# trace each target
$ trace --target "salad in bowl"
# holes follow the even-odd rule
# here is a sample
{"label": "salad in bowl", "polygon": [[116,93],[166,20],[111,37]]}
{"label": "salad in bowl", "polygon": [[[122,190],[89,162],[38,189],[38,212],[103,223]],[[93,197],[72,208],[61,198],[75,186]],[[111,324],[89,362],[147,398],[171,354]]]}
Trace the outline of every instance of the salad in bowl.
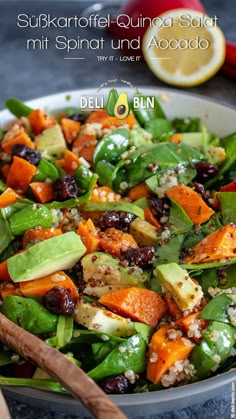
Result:
{"label": "salad in bowl", "polygon": [[[15,99],[9,99],[5,104],[15,117],[1,129],[0,236],[0,310],[6,317],[59,350],[72,362],[79,366],[109,394],[145,393],[198,382],[235,368],[236,362],[236,157],[236,134],[221,135],[206,128],[199,117],[168,118],[157,98],[153,107],[134,108],[125,115],[125,105],[119,103],[119,115],[111,116],[106,108],[85,112],[71,106],[53,114],[39,108],[33,108]],[[30,364],[2,345],[0,351],[0,384],[31,387],[61,392],[66,391],[43,371]],[[148,96],[137,93],[143,104],[148,102]]]}

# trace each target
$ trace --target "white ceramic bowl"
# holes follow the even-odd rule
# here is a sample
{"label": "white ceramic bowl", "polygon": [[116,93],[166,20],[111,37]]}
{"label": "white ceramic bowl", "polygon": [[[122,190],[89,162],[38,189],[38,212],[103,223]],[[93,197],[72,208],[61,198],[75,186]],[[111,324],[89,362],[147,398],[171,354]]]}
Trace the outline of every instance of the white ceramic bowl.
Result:
{"label": "white ceramic bowl", "polygon": [[[227,372],[205,380],[200,382],[176,388],[162,390],[157,392],[112,396],[112,400],[128,415],[150,415],[183,408],[195,404],[202,402],[219,394],[230,389],[230,385],[235,379],[236,373],[236,369]],[[223,136],[236,131],[236,108],[234,108],[207,98],[179,91],[174,90],[145,87],[138,88],[143,94],[150,95],[154,95],[159,98],[164,110],[169,118],[179,117],[182,118],[187,116],[194,117],[200,117],[202,121],[208,128],[219,136]],[[58,394],[29,388],[5,387],[5,393],[10,395],[23,402],[26,402],[62,413],[74,415],[86,415],[88,418],[88,413],[80,402],[74,400],[68,395]],[[97,94],[96,89],[81,89],[81,90],[56,94],[31,101],[26,104],[33,108],[39,108],[48,112],[56,112],[69,106],[78,106],[81,96],[92,96]],[[12,115],[7,111],[2,111],[0,114],[0,126],[4,126],[12,119]],[[106,96],[109,90],[104,88],[101,93]],[[132,97],[133,89],[125,89]],[[124,87],[120,90],[124,91]]]}

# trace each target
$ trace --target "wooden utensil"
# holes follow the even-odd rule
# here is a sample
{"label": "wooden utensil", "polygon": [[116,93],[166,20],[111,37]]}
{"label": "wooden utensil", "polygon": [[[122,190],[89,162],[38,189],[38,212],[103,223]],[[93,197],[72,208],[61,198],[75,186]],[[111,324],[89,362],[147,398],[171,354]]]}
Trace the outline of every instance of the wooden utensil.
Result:
{"label": "wooden utensil", "polygon": [[8,319],[4,315],[0,313],[0,340],[6,345],[15,351],[28,361],[38,365],[41,369],[45,371],[62,385],[68,392],[72,394],[75,399],[79,399],[86,408],[98,419],[125,419],[126,417],[113,403],[103,391],[97,386],[95,382],[86,375],[81,369],[65,358],[65,356],[61,353],[30,333],[24,330]]}
{"label": "wooden utensil", "polygon": [[1,390],[0,391],[0,407],[1,419],[11,419],[11,418],[6,402]]}

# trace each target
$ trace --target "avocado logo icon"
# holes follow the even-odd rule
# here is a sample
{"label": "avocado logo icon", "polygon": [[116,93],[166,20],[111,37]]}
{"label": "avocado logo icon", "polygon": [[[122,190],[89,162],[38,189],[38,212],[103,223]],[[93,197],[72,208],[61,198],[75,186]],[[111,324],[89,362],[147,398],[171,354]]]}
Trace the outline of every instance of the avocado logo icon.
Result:
{"label": "avocado logo icon", "polygon": [[119,96],[118,93],[116,89],[111,89],[109,93],[108,100],[107,99],[106,109],[107,113],[111,116],[115,116],[118,119],[126,119],[130,112],[130,108],[128,100],[128,96],[126,92],[122,92]]}

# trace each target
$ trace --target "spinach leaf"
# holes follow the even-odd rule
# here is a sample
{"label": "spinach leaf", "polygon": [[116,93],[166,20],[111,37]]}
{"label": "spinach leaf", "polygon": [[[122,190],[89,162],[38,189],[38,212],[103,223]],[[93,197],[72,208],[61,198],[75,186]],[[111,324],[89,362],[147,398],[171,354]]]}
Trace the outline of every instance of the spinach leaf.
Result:
{"label": "spinach leaf", "polygon": [[146,345],[145,340],[140,336],[142,335],[137,334],[127,339],[112,350],[100,364],[95,367],[95,368],[88,372],[88,376],[93,379],[97,381],[101,380],[109,376],[114,375],[122,374],[127,370],[131,370],[135,373],[140,373],[144,370],[146,362]]}
{"label": "spinach leaf", "polygon": [[200,379],[206,378],[210,373],[212,368],[216,366],[226,359],[235,343],[235,328],[229,324],[216,321],[211,321],[209,325],[203,332],[203,338],[202,342],[193,349],[190,356],[190,362],[194,364],[197,372],[197,377]]}
{"label": "spinach leaf", "polygon": [[181,267],[185,269],[203,269],[201,270],[212,268],[225,266],[235,264],[236,262],[236,256],[235,258],[227,259],[220,261],[215,261],[206,263],[190,264],[182,264]]}
{"label": "spinach leaf", "polygon": [[14,98],[9,98],[5,103],[6,108],[18,118],[20,118],[24,116],[27,117],[33,110],[33,109],[29,107],[19,100]]}
{"label": "spinach leaf", "polygon": [[74,321],[72,317],[68,316],[60,315],[58,318],[56,336],[56,348],[59,349],[69,343],[72,337],[73,331],[73,325]]}
{"label": "spinach leaf", "polygon": [[[137,100],[139,104],[138,108],[137,108],[133,106],[133,112],[134,114],[141,126],[145,126],[149,121],[154,120],[157,118],[166,118],[165,114],[157,98],[152,96],[144,96],[140,93],[138,93],[134,96],[133,105],[135,102],[135,97],[137,97]],[[150,101],[154,102],[154,107],[148,106]]]}
{"label": "spinach leaf", "polygon": [[152,171],[153,163],[156,163],[156,173],[162,173],[168,170],[177,168],[180,166],[188,166],[190,163],[199,161],[204,157],[201,153],[192,147],[184,144],[166,143],[161,143],[150,146],[142,147],[132,153],[130,153],[127,159],[123,161],[122,169],[125,171],[125,179],[128,183],[130,187],[134,186],[146,179],[152,176]]}
{"label": "spinach leaf", "polygon": [[170,198],[171,204],[171,206],[169,218],[169,222],[171,226],[170,229],[176,233],[177,235],[179,234],[188,233],[191,229],[193,225],[192,221],[191,220],[181,206],[175,201],[171,199]]}
{"label": "spinach leaf", "polygon": [[219,284],[218,282],[218,287],[222,289],[227,289],[231,288],[236,287],[236,265],[229,265],[231,266],[227,266],[222,269],[220,268],[216,271],[218,271],[218,278]]}
{"label": "spinach leaf", "polygon": [[52,380],[41,379],[25,378],[18,378],[6,377],[0,376],[0,385],[15,386],[19,386],[36,388],[40,389],[49,390],[62,393],[66,393],[66,390],[58,383]]}
{"label": "spinach leaf", "polygon": [[42,157],[37,168],[37,171],[33,179],[33,182],[42,182],[44,181],[48,178],[50,178],[53,182],[57,180],[60,176],[57,169],[53,163],[43,158]]}
{"label": "spinach leaf", "polygon": [[148,344],[150,339],[154,332],[154,328],[143,323],[137,322],[133,322],[133,325],[138,335],[139,334],[140,334],[146,342]]}
{"label": "spinach leaf", "polygon": [[172,125],[176,132],[180,133],[191,132],[196,132],[200,131],[200,118],[196,117],[198,118],[185,117],[187,118],[176,118],[172,121]]}
{"label": "spinach leaf", "polygon": [[92,347],[93,356],[97,365],[103,361],[104,359],[119,343],[115,342],[117,341],[109,340],[111,341],[103,342],[104,343],[100,342],[94,343],[91,345]]}
{"label": "spinach leaf", "polygon": [[153,140],[159,140],[163,134],[167,134],[167,133],[171,136],[172,132],[173,133],[171,124],[167,119],[161,118],[157,118],[146,123],[145,126],[145,130],[151,134]]}
{"label": "spinach leaf", "polygon": [[213,269],[208,269],[203,271],[197,278],[200,285],[205,295],[210,295],[208,294],[208,290],[211,286],[212,287],[214,288],[218,286],[218,280],[217,269],[215,268],[211,268]]}
{"label": "spinach leaf", "polygon": [[104,160],[112,164],[116,163],[119,159],[122,153],[123,153],[128,149],[129,143],[129,137],[130,133],[128,129],[123,128],[119,128],[111,133],[103,137],[98,143],[96,147],[94,152],[93,161],[95,166],[100,160]]}
{"label": "spinach leaf", "polygon": [[214,320],[225,323],[230,323],[229,318],[227,312],[227,310],[232,303],[232,301],[224,294],[223,294],[216,297],[209,301],[207,305],[203,308],[199,316],[199,318],[210,320]]}
{"label": "spinach leaf", "polygon": [[213,214],[207,223],[201,225],[201,232],[202,232],[204,236],[206,236],[219,229],[222,227],[221,220],[220,221],[221,215],[218,213],[214,213],[216,214]]}
{"label": "spinach leaf", "polygon": [[0,209],[0,232],[1,230],[0,239],[0,254],[7,248],[13,239],[14,238],[11,232],[9,224],[7,219],[6,214],[4,209]]}
{"label": "spinach leaf", "polygon": [[170,238],[168,242],[156,247],[155,251],[156,261],[158,265],[173,262],[179,263],[179,258],[182,245],[184,239],[184,235],[182,233],[178,235]]}
{"label": "spinach leaf", "polygon": [[96,168],[96,173],[98,174],[99,178],[99,184],[102,185],[108,186],[112,188],[112,182],[113,174],[115,167],[115,166],[108,162],[104,160],[101,160],[97,163]]}
{"label": "spinach leaf", "polygon": [[232,223],[236,224],[236,192],[220,192],[218,193],[217,194],[217,199],[219,200],[220,204],[220,209],[223,225],[227,224]]}
{"label": "spinach leaf", "polygon": [[226,152],[226,158],[222,164],[220,168],[219,173],[212,179],[205,183],[205,187],[208,188],[213,185],[219,180],[221,179],[223,174],[230,170],[235,170],[236,160],[236,133],[227,136],[221,139],[220,140],[220,146],[224,148]]}

